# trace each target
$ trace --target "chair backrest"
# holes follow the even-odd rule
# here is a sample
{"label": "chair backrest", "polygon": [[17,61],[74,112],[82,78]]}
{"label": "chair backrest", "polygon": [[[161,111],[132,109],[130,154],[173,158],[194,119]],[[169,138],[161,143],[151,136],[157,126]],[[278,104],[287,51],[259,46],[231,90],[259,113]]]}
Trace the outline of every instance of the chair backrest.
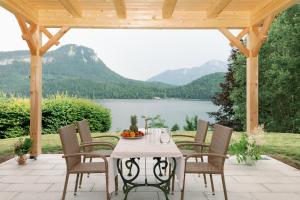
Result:
{"label": "chair backrest", "polygon": [[[216,124],[215,126],[214,124],[214,131],[212,137],[211,144],[209,148],[209,153],[214,153],[224,155],[226,155],[230,141],[233,129],[220,125]],[[209,158],[208,156],[208,162],[218,168],[223,170],[225,159],[225,158],[218,157],[214,157],[210,156]]]}
{"label": "chair backrest", "polygon": [[[81,121],[79,121],[75,124],[77,124],[78,131],[80,136],[81,142],[82,143],[91,143],[93,139],[92,140],[91,131],[89,125],[88,120],[84,119]],[[85,150],[85,152],[90,152],[94,149],[91,147],[87,147],[83,150]]]}
{"label": "chair backrest", "polygon": [[[208,128],[208,122],[203,120],[199,119],[197,123],[197,129],[195,138],[195,142],[199,143],[203,143],[204,144],[206,139]],[[201,152],[201,147],[196,147],[196,151],[199,152]]]}
{"label": "chair backrest", "polygon": [[[64,155],[78,153],[80,153],[80,148],[77,137],[76,133],[76,129],[75,125],[68,125],[64,127],[63,127],[58,130],[60,137],[62,145]],[[67,169],[69,170],[75,165],[81,162],[81,157],[79,156],[75,156],[77,157],[70,157],[66,158]]]}

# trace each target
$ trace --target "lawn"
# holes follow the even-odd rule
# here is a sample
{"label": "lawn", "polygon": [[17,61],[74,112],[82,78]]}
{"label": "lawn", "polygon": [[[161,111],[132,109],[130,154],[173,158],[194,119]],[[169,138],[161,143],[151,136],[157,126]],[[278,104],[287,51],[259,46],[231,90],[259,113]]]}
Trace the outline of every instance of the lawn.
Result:
{"label": "lawn", "polygon": [[[300,134],[282,133],[264,133],[263,138],[264,143],[261,147],[262,153],[271,156],[297,168],[300,169]],[[47,135],[42,135],[42,153],[62,153],[61,146],[59,135],[55,134],[51,134]],[[19,138],[12,138],[8,139],[0,139],[0,161],[12,156],[13,155],[12,150],[12,146]],[[241,133],[234,132],[231,142],[236,141]],[[178,132],[178,134],[185,134],[192,135],[196,132]],[[207,138],[207,142],[209,143],[211,136],[211,131]],[[93,134],[96,135],[102,135],[104,134],[98,133]],[[116,142],[115,140],[110,142]]]}

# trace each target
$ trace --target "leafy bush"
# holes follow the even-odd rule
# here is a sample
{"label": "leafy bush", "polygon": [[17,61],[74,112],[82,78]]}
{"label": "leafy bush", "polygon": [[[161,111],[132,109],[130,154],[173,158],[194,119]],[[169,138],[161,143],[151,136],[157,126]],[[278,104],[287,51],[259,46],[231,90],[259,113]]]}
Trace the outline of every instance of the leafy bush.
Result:
{"label": "leafy bush", "polygon": [[8,98],[0,98],[0,138],[4,138],[17,137],[27,135],[29,134],[30,115],[29,104],[29,99],[13,98],[15,97],[7,99]]}
{"label": "leafy bush", "polygon": [[230,154],[235,155],[238,162],[239,163],[246,162],[244,163],[248,164],[250,160],[250,164],[260,159],[261,158],[259,146],[257,145],[255,140],[253,138],[251,141],[245,132],[241,137],[239,141],[235,143],[231,144],[229,150]]}
{"label": "leafy bush", "polygon": [[171,129],[172,132],[176,132],[176,131],[180,130],[180,128],[178,124],[177,123],[173,125]]}
{"label": "leafy bush", "polygon": [[26,139],[20,138],[19,139],[14,145],[14,153],[19,156],[27,154],[30,150],[32,146],[32,140],[29,138],[24,138]]}
{"label": "leafy bush", "polygon": [[186,126],[183,127],[185,131],[193,131],[197,130],[198,117],[196,114],[195,116],[190,118],[189,118],[187,115],[185,120],[186,122]]}
{"label": "leafy bush", "polygon": [[148,118],[150,122],[149,121],[148,128],[167,128],[169,127],[165,124],[165,120],[161,118],[161,116],[159,115],[154,116],[156,117],[152,117]]}
{"label": "leafy bush", "polygon": [[[47,98],[43,101],[42,120],[42,134],[57,133],[57,129],[68,124],[70,124],[83,119],[84,118],[89,120],[91,131],[96,132],[94,131],[104,132],[109,130],[111,126],[111,115],[109,110],[98,104],[94,103],[89,100],[82,99],[74,97],[69,97],[62,95],[58,95]],[[0,98],[0,138],[6,138],[24,136],[29,134],[30,116],[30,108],[28,99],[18,98]]]}

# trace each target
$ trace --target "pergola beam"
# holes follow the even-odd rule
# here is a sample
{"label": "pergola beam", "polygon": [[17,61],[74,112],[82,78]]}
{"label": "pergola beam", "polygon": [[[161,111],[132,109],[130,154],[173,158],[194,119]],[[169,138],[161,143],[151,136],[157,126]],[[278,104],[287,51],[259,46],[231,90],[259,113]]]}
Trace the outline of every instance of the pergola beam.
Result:
{"label": "pergola beam", "polygon": [[126,8],[124,0],[113,0],[113,3],[118,17],[124,19],[127,17],[126,10]]}
{"label": "pergola beam", "polygon": [[17,14],[15,16],[17,20],[21,30],[22,34],[22,38],[27,42],[29,49],[31,53],[31,55],[35,55],[36,53],[36,45],[34,40],[33,39],[32,35],[36,30],[36,26],[35,24],[30,26],[30,28],[29,29],[25,21],[21,15]]}
{"label": "pergola beam", "polygon": [[48,42],[41,47],[39,53],[41,54],[39,55],[44,55],[52,46],[56,44],[61,37],[71,28],[69,27],[62,27],[57,33],[48,40]]}
{"label": "pergola beam", "polygon": [[14,14],[17,14],[24,17],[26,20],[27,21],[33,23],[38,24],[38,12],[32,8],[27,5],[24,1],[18,0],[13,0],[15,1],[9,0],[0,0],[0,5]]}
{"label": "pergola beam", "polygon": [[235,37],[228,29],[224,28],[221,28],[219,29],[222,34],[223,32],[223,34],[231,43],[233,45],[236,47],[247,57],[249,56],[249,51],[240,40],[240,39]]}
{"label": "pergola beam", "polygon": [[299,0],[273,0],[268,3],[269,4],[264,5],[261,9],[257,10],[255,10],[253,14],[252,12],[250,16],[251,24],[252,25],[258,25],[263,22],[266,18],[266,17],[270,16],[275,15],[291,6],[297,3],[299,3]]}
{"label": "pergola beam", "polygon": [[177,0],[164,0],[162,11],[162,17],[165,19],[171,18],[175,9],[176,3],[177,5]]}
{"label": "pergola beam", "polygon": [[232,0],[215,0],[211,8],[207,13],[207,18],[214,18],[218,16],[227,6]]}
{"label": "pergola beam", "polygon": [[82,17],[82,9],[79,2],[77,1],[79,0],[59,0],[60,2],[64,7],[73,17],[78,17],[76,18]]}

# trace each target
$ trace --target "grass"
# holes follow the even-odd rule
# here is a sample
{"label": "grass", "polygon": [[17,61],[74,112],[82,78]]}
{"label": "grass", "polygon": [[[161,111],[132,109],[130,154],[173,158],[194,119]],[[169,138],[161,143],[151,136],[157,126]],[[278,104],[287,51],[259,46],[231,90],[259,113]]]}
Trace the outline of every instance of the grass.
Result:
{"label": "grass", "polygon": [[[269,155],[286,163],[299,169],[300,169],[300,134],[282,133],[265,133],[262,139],[264,143],[261,148],[263,154]],[[42,153],[60,153],[62,152],[60,140],[59,135],[55,134],[51,134],[47,135],[42,135]],[[8,139],[0,139],[0,161],[12,157],[13,153],[12,147],[14,143],[19,139],[17,138],[10,138]],[[234,132],[231,142],[236,141],[239,137],[240,133]],[[196,133],[194,132],[178,132],[178,134],[182,134],[193,135]],[[209,143],[211,136],[211,132],[209,132],[207,138],[207,142]],[[115,143],[117,142],[114,139],[110,141],[110,139],[105,140]],[[104,135],[100,133],[95,133],[94,136],[99,135]]]}

